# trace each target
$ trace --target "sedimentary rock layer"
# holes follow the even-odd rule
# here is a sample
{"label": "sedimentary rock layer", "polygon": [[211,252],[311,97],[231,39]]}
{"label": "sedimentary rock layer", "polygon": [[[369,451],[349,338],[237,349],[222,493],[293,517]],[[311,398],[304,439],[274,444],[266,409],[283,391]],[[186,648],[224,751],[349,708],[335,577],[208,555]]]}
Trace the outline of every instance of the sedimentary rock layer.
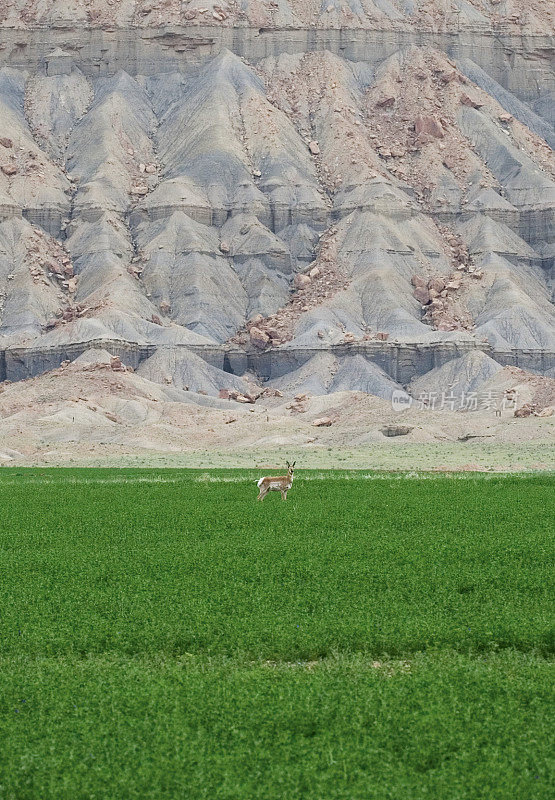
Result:
{"label": "sedimentary rock layer", "polygon": [[[555,349],[552,297],[554,183],[551,50],[552,10],[539,0],[517,6],[464,4],[447,13],[437,4],[329,5],[293,2],[210,5],[136,3],[0,4],[0,379],[22,377],[49,369],[94,343],[110,343],[135,366],[158,350],[151,370],[185,347],[227,372],[259,371],[259,377],[277,379],[300,368],[315,354],[346,349],[339,371],[319,376],[327,391],[359,388],[388,395],[388,379],[406,385],[410,379],[468,351],[485,352],[496,360],[541,370],[552,368]],[[394,367],[399,352],[411,353],[408,367]]]}

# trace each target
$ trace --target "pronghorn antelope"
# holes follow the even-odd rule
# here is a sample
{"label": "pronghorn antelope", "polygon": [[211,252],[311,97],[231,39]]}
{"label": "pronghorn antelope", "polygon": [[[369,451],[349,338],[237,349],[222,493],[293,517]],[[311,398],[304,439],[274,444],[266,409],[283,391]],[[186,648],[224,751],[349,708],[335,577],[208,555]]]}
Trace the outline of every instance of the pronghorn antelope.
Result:
{"label": "pronghorn antelope", "polygon": [[286,476],[269,476],[263,477],[258,481],[259,493],[257,499],[258,500],[262,501],[269,491],[281,491],[282,500],[286,500],[288,491],[292,485],[294,473],[295,462],[292,464],[286,461],[288,470]]}

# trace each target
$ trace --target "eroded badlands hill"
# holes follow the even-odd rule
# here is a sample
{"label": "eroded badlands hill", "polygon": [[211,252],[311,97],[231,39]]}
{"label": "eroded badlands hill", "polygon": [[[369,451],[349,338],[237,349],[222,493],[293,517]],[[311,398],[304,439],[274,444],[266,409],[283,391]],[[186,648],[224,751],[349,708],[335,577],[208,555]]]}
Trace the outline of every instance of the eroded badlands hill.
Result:
{"label": "eroded badlands hill", "polygon": [[[158,358],[160,382],[198,357],[218,374],[214,390],[242,380],[294,383],[299,369],[317,376],[323,392],[363,389],[387,397],[387,383],[405,387],[419,376],[474,351],[496,362],[548,373],[555,363],[552,292],[554,181],[552,75],[553,6],[540,0],[509,2],[350,3],[280,2],[219,3],[135,2],[14,2],[0,2],[0,377],[16,380],[51,369],[93,346],[105,347],[135,367]],[[328,381],[325,359],[336,365]]]}
{"label": "eroded badlands hill", "polygon": [[308,26],[327,28],[370,28],[380,30],[425,30],[450,32],[454,29],[495,30],[545,34],[553,24],[555,13],[548,0],[465,0],[458,1],[432,0],[409,2],[405,0],[353,0],[322,2],[318,0],[245,0],[239,3],[234,0],[199,2],[195,0],[126,0],[90,0],[67,2],[59,0],[1,0],[0,5],[0,21],[3,25],[18,28],[32,28],[39,25],[49,26],[72,25],[79,27],[101,27],[140,28],[182,25],[241,26],[280,28],[302,28]]}

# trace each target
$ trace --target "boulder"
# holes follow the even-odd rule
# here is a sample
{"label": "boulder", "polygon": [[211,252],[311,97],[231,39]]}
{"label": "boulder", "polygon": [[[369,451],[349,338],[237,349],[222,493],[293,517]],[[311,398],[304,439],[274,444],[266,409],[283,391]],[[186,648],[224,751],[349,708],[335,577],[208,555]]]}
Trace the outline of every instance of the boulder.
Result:
{"label": "boulder", "polygon": [[387,94],[381,98],[376,102],[376,107],[386,108],[390,108],[394,106],[396,100],[395,96],[391,93],[392,94]]}
{"label": "boulder", "polygon": [[422,305],[426,305],[431,302],[431,297],[429,292],[427,288],[421,287],[416,287],[413,292],[414,296],[418,301]]}
{"label": "boulder", "polygon": [[443,70],[440,74],[440,80],[444,83],[450,83],[455,82],[458,78],[458,73],[454,70]]}
{"label": "boulder", "polygon": [[125,367],[118,356],[111,356],[110,366],[113,371],[122,372],[126,371]]}
{"label": "boulder", "polygon": [[423,134],[440,139],[444,137],[445,133],[440,121],[434,117],[428,116],[418,116],[415,121],[415,130],[417,135],[419,136]]}
{"label": "boulder", "polygon": [[250,339],[251,344],[258,348],[263,349],[268,345],[270,338],[266,333],[256,326],[252,326],[249,331]]}
{"label": "boulder", "polygon": [[312,425],[316,427],[328,427],[332,425],[332,419],[329,417],[323,417],[313,420]]}
{"label": "boulder", "polygon": [[305,288],[310,285],[311,282],[309,277],[306,275],[298,273],[295,277],[293,283],[296,289],[300,289]]}
{"label": "boulder", "polygon": [[430,279],[428,283],[428,289],[433,290],[438,293],[442,292],[445,288],[445,282],[442,278],[438,277],[433,277],[435,278]]}
{"label": "boulder", "polygon": [[484,105],[482,102],[474,100],[466,93],[462,93],[460,96],[460,102],[464,105],[477,109],[482,107]]}
{"label": "boulder", "polygon": [[387,437],[392,437],[406,435],[410,433],[413,427],[401,425],[388,425],[380,429],[382,434]]}

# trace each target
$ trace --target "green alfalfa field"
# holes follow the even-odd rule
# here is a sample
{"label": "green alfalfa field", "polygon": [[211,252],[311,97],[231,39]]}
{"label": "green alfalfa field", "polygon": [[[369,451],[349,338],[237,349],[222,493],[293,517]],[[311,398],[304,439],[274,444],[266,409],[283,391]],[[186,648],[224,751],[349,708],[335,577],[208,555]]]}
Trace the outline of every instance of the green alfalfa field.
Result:
{"label": "green alfalfa field", "polygon": [[445,475],[299,471],[285,504],[276,493],[256,503],[258,471],[5,469],[0,471],[0,792],[1,800],[159,799],[297,800],[448,800],[553,798],[553,559],[554,483],[552,475]]}

